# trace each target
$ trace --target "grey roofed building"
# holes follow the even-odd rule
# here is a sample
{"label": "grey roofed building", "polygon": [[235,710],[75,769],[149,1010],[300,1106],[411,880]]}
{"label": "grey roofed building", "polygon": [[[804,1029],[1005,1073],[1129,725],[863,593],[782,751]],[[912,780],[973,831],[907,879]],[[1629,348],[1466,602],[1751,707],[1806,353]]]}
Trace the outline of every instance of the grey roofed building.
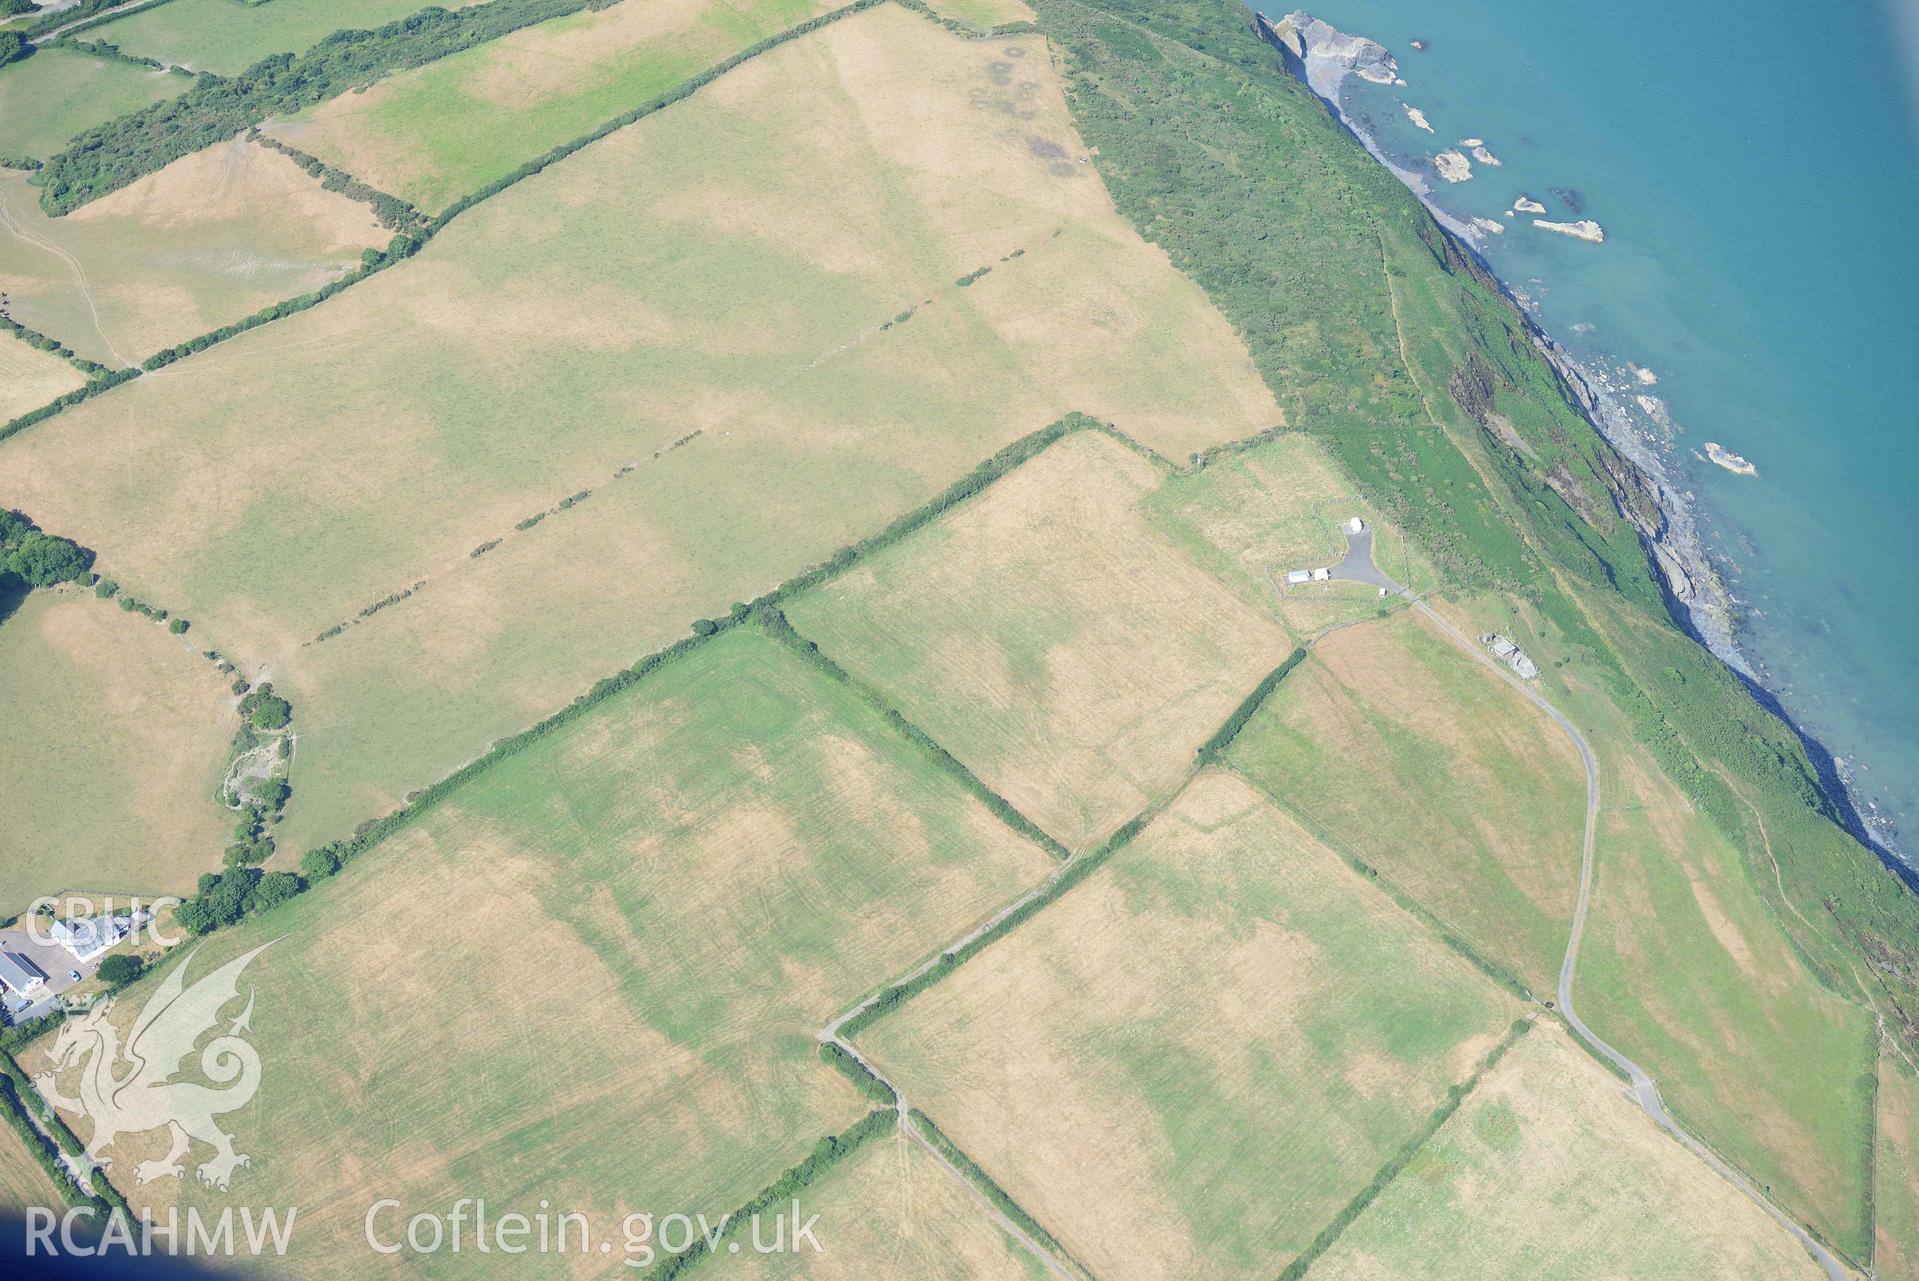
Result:
{"label": "grey roofed building", "polygon": [[16,953],[0,951],[0,981],[9,990],[20,996],[28,996],[42,986],[48,977],[33,961]]}
{"label": "grey roofed building", "polygon": [[54,922],[49,931],[54,939],[79,961],[86,962],[108,949],[125,936],[131,926],[130,918],[101,916],[96,918],[83,918]]}

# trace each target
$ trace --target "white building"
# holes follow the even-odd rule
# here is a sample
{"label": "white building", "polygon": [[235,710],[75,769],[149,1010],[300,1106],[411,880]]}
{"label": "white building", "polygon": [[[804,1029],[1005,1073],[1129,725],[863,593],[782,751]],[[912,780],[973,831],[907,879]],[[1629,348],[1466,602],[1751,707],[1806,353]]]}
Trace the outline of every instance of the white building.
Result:
{"label": "white building", "polygon": [[1348,523],[1347,528],[1350,533],[1356,535],[1364,532],[1365,525],[1362,519],[1358,516],[1353,516]]}
{"label": "white building", "polygon": [[129,917],[104,917],[57,921],[48,928],[52,938],[82,963],[92,960],[110,948],[127,934],[132,923]]}
{"label": "white building", "polygon": [[1311,580],[1315,582],[1327,582],[1332,580],[1332,572],[1330,568],[1316,568],[1311,573]]}
{"label": "white building", "polygon": [[1301,585],[1309,582],[1312,576],[1309,570],[1299,569],[1288,572],[1286,582],[1290,585]]}
{"label": "white building", "polygon": [[9,991],[22,998],[30,998],[46,984],[47,976],[33,961],[16,953],[0,951],[0,982]]}

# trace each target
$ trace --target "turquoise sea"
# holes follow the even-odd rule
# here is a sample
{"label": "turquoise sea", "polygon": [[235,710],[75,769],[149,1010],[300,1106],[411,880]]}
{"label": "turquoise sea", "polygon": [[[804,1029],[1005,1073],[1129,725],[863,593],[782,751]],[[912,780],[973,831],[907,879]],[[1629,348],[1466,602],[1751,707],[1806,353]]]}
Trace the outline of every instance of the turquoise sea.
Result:
{"label": "turquoise sea", "polygon": [[[1919,277],[1919,0],[1843,0],[1820,7],[1766,0],[1541,5],[1534,0],[1323,0],[1309,11],[1343,31],[1377,40],[1398,60],[1404,88],[1351,84],[1346,108],[1362,112],[1387,155],[1427,174],[1435,203],[1458,218],[1496,218],[1506,233],[1482,236],[1484,257],[1511,289],[1536,303],[1535,319],[1588,367],[1658,401],[1645,429],[1668,417],[1667,463],[1677,488],[1692,491],[1703,534],[1739,603],[1739,647],[1791,715],[1851,772],[1862,810],[1906,829],[1905,856],[1919,849]],[[1603,245],[1570,239],[1503,216],[1521,192],[1546,205],[1551,220],[1594,219],[1605,228]],[[1471,179],[1448,184],[1433,171],[1433,155],[1477,137],[1501,163],[1473,162]],[[1740,478],[1694,456],[1710,440],[1748,458],[1759,475]],[[1434,132],[1418,130],[1400,104],[1423,110]],[[1652,371],[1657,385],[1640,385],[1631,364]]]}

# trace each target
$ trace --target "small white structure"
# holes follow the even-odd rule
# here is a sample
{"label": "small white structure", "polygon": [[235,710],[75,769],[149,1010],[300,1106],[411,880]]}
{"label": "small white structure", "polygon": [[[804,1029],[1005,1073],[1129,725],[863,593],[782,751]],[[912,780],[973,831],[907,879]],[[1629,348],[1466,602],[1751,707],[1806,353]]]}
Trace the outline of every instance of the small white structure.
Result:
{"label": "small white structure", "polygon": [[1365,523],[1359,516],[1355,515],[1348,522],[1347,528],[1350,533],[1356,535],[1365,531]]}
{"label": "small white structure", "polygon": [[1310,571],[1303,569],[1297,569],[1289,572],[1286,576],[1286,582],[1290,585],[1303,585],[1310,581],[1311,577]]}
{"label": "small white structure", "polygon": [[16,953],[0,951],[0,982],[9,991],[22,998],[27,998],[45,986],[47,976],[32,960]]}
{"label": "small white structure", "polygon": [[88,962],[107,950],[125,936],[131,928],[132,922],[129,917],[104,917],[57,921],[49,927],[49,932],[54,940],[82,963]]}
{"label": "small white structure", "polygon": [[1332,578],[1332,572],[1330,568],[1323,567],[1315,569],[1311,572],[1311,579],[1315,582],[1329,582]]}

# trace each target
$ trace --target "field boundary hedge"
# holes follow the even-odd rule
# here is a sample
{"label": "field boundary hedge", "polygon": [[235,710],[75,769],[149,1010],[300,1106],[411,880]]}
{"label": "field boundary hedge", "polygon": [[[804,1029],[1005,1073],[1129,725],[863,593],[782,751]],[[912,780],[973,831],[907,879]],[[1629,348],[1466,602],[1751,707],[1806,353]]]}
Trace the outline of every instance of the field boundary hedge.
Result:
{"label": "field boundary hedge", "polygon": [[1008,1192],[989,1175],[921,1110],[914,1108],[910,1110],[911,1120],[922,1132],[927,1142],[964,1175],[996,1209],[1030,1235],[1043,1247],[1087,1277],[1093,1275]]}
{"label": "field boundary hedge", "polygon": [[[784,43],[853,14],[894,0],[856,0],[851,4],[816,17],[746,48],[673,88],[563,144],[459,200],[438,215],[428,218],[408,203],[384,193],[312,157],[305,157],[376,197],[388,198],[419,217],[401,234],[396,235],[385,252],[366,250],[360,268],[318,289],[268,305],[250,315],[156,352],[142,361],[138,370],[116,371],[99,385],[93,383],[0,425],[0,442],[144,371],[151,372],[259,326],[294,315],[324,301],[413,254],[458,215],[600,139],[690,95],[733,68]],[[617,0],[577,0],[576,9],[548,16],[566,16],[580,7],[603,7]],[[512,0],[492,0],[465,13],[503,6]],[[258,120],[234,126],[257,130]],[[294,152],[282,144],[278,149]]]}
{"label": "field boundary hedge", "polygon": [[1446,1097],[1429,1115],[1425,1123],[1375,1174],[1371,1182],[1348,1202],[1306,1248],[1279,1275],[1278,1281],[1296,1281],[1305,1276],[1309,1268],[1378,1197],[1459,1109],[1486,1075],[1533,1026],[1533,1019],[1517,1018],[1500,1041],[1479,1063],[1465,1080],[1449,1087]]}
{"label": "field boundary hedge", "polygon": [[[747,1221],[778,1203],[793,1197],[863,1147],[872,1138],[895,1131],[898,1112],[890,1107],[872,1111],[842,1134],[822,1137],[809,1155],[726,1217],[723,1230],[715,1237],[715,1246],[736,1237]],[[713,1250],[704,1237],[697,1237],[687,1250],[663,1259],[646,1273],[647,1281],[671,1281],[698,1266]]]}
{"label": "field boundary hedge", "polygon": [[909,719],[879,691],[847,670],[794,629],[782,611],[770,606],[754,611],[763,632],[792,651],[804,663],[855,694],[862,703],[881,716],[896,733],[905,738],[986,807],[1005,825],[1042,847],[1050,856],[1062,861],[1070,857],[1070,852],[986,783],[915,722]]}

